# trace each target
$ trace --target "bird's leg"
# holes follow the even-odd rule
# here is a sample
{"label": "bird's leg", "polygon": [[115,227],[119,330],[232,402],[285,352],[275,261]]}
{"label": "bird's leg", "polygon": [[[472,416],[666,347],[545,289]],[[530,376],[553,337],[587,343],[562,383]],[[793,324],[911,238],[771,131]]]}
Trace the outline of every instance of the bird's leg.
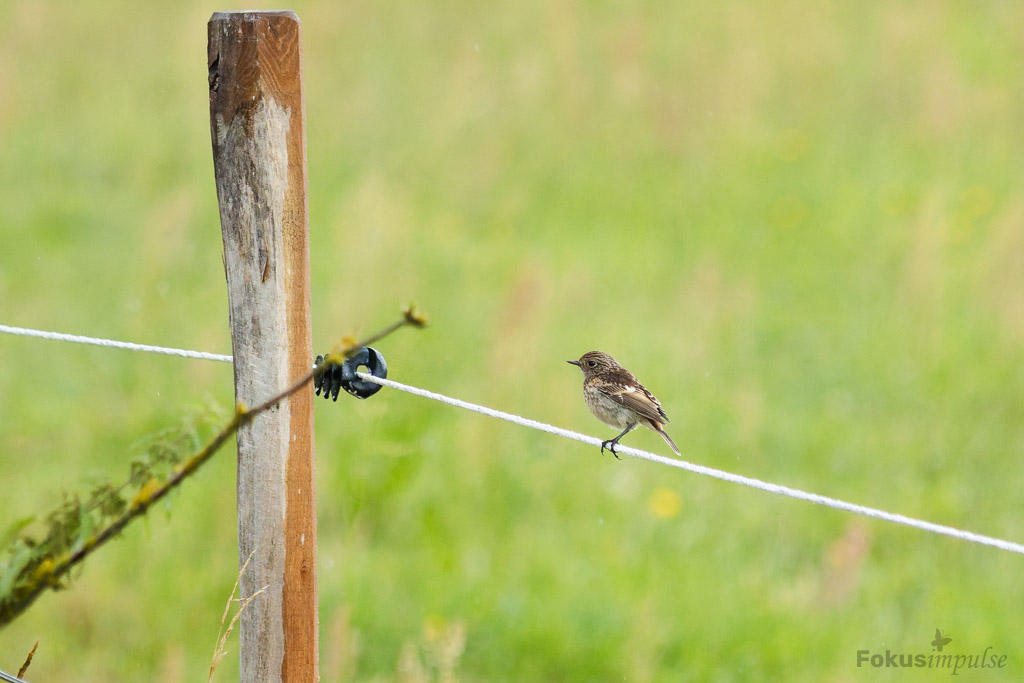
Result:
{"label": "bird's leg", "polygon": [[615,458],[621,460],[616,451],[615,447],[618,443],[620,439],[636,427],[636,423],[631,423],[617,436],[613,439],[603,441],[601,447],[602,455],[606,447],[610,450]]}

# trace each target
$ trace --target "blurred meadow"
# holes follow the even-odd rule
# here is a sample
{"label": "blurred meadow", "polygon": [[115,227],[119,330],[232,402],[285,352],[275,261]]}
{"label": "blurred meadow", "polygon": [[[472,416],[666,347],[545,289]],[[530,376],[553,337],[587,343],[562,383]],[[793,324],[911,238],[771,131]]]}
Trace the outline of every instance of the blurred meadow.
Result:
{"label": "blurred meadow", "polygon": [[[303,23],[315,348],[326,351],[345,333],[373,333],[412,300],[432,317],[425,331],[403,331],[381,343],[393,379],[595,435],[614,436],[583,407],[580,372],[564,362],[594,348],[613,354],[658,395],[672,420],[669,431],[690,461],[1015,541],[1024,541],[1021,465],[1024,443],[1024,4],[946,1],[653,3],[513,2],[378,3],[294,2]],[[630,458],[617,461],[593,448],[387,390],[368,400],[316,404],[321,672],[324,681],[463,681],[931,680],[939,671],[857,667],[857,650],[929,653],[936,627],[952,636],[947,654],[1006,653],[1006,668],[974,673],[988,681],[1023,677],[1024,557],[769,495]],[[208,118],[205,22],[228,4],[7,0],[0,39],[0,323],[225,353],[230,344]],[[15,671],[38,639],[30,681],[194,681],[206,678],[222,611],[237,574],[233,449],[227,449],[160,508],[90,560],[67,591],[48,594],[0,635],[0,670]],[[0,523],[51,510],[65,492],[124,477],[133,444],[200,405],[233,403],[231,368],[222,364],[0,336]],[[658,436],[644,430],[623,443],[668,454]],[[237,638],[214,679],[237,680]]]}

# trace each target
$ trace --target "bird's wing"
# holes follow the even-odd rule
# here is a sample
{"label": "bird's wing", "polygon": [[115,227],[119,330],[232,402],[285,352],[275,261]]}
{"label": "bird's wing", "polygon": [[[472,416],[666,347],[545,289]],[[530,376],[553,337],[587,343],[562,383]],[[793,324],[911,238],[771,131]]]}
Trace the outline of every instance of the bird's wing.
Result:
{"label": "bird's wing", "polygon": [[657,399],[645,388],[641,385],[631,373],[623,369],[615,373],[610,382],[601,387],[603,392],[610,398],[627,408],[636,412],[642,417],[657,423],[669,423],[668,418]]}

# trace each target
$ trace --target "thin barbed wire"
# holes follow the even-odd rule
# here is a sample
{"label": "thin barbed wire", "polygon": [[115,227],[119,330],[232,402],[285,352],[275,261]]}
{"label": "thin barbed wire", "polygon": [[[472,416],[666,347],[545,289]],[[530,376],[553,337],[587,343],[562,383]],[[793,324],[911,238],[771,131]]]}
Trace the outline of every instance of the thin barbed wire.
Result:
{"label": "thin barbed wire", "polygon": [[[748,477],[619,444],[615,452],[759,490],[925,531],[1024,555],[1024,544],[976,533],[838,499]],[[378,378],[368,373],[355,372],[359,378],[387,387],[522,426],[596,446],[603,444],[601,439],[534,420],[391,380]],[[146,345],[0,325],[0,332],[25,336],[144,352],[158,353],[190,358],[233,362],[232,356]]]}

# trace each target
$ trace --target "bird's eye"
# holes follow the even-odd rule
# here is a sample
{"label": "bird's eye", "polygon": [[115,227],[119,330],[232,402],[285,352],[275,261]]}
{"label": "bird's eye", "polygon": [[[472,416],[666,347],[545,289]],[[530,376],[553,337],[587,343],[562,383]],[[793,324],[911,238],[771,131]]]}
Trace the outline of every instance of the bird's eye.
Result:
{"label": "bird's eye", "polygon": [[587,361],[588,367],[594,368],[597,364],[596,361],[592,360]]}

